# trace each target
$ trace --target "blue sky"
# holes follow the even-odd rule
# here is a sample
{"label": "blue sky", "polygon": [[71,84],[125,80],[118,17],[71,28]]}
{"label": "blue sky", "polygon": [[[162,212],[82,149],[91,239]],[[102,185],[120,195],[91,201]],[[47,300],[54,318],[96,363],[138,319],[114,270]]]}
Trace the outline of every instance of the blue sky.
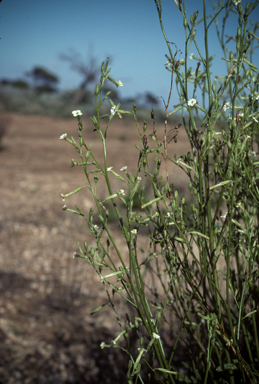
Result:
{"label": "blue sky", "polygon": [[[111,57],[112,75],[116,80],[121,80],[125,86],[120,90],[122,97],[131,96],[148,91],[157,96],[167,97],[170,78],[169,72],[165,70],[167,48],[160,27],[155,2],[151,0],[69,0],[3,0],[0,4],[0,78],[16,79],[24,77],[25,72],[30,70],[35,66],[42,66],[59,76],[60,82],[59,89],[74,88],[80,83],[80,75],[70,70],[69,63],[61,60],[59,55],[74,52],[79,52],[86,61],[90,52],[96,58],[99,66],[107,56]],[[162,0],[163,11],[162,15],[168,39],[176,44],[178,48],[184,52],[185,36],[182,21],[182,17],[173,0]],[[209,40],[209,47],[211,55],[216,54],[216,62],[212,69],[214,74],[225,75],[226,65],[221,59],[222,53],[217,42],[215,26],[211,26]],[[202,16],[202,0],[186,0],[188,20],[192,12],[199,10],[198,21]],[[237,24],[237,16],[233,15],[225,32],[235,36]],[[196,27],[198,43],[203,47],[203,23]],[[259,20],[259,5],[254,13],[253,21]],[[173,99],[174,103],[178,102],[178,97],[174,91]],[[212,11],[209,0],[207,1],[208,13]],[[193,60],[190,64],[195,70],[197,62]],[[189,51],[196,53],[194,45]],[[243,8],[247,1],[242,1]],[[178,58],[184,58],[179,53]]]}

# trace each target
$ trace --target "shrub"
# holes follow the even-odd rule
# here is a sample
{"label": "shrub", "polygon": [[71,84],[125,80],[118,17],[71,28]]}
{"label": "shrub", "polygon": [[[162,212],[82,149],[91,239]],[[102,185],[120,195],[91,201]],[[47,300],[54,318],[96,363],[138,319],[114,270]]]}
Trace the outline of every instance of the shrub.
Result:
{"label": "shrub", "polygon": [[[163,27],[161,0],[155,0],[161,27],[168,47],[167,68],[171,75],[169,95],[165,105],[163,141],[158,140],[154,112],[150,114],[154,122],[152,135],[147,136],[147,124],[139,125],[136,105],[129,111],[123,110],[111,100],[109,92],[102,94],[106,81],[121,85],[111,77],[107,59],[102,65],[100,84],[95,87],[96,113],[91,119],[103,147],[104,160],[97,158],[90,144],[84,139],[80,110],[72,112],[78,119],[78,141],[65,135],[60,136],[75,148],[80,158],[78,162],[72,161],[72,166],[82,166],[87,184],[63,196],[63,200],[85,188],[91,192],[96,206],[86,213],[77,205],[74,210],[64,205],[63,209],[83,217],[91,234],[82,246],[79,242],[74,257],[84,259],[99,276],[108,297],[108,302],[120,327],[120,332],[114,341],[104,341],[100,348],[119,348],[127,354],[129,360],[127,376],[128,383],[147,382],[153,378],[163,383],[257,383],[259,378],[258,309],[259,298],[258,271],[259,232],[258,221],[259,194],[258,151],[258,69],[246,55],[252,51],[258,25],[248,26],[248,17],[257,4],[248,3],[244,11],[239,1],[221,1],[210,21],[206,14],[206,1],[203,2],[203,19],[196,22],[199,13],[194,13],[188,22],[184,2],[175,2],[182,15],[186,39],[184,58],[181,62],[172,51],[174,45],[169,42]],[[120,118],[126,114],[132,116],[139,134],[139,161],[134,174],[130,174],[126,166],[119,171],[108,166],[106,148],[107,133],[116,115]],[[209,53],[208,32],[214,22],[218,28],[218,15],[224,8],[226,13],[223,29],[231,11],[235,12],[239,24],[235,34],[236,52],[229,52],[225,42],[220,40],[227,66],[227,74],[224,79],[212,81],[210,70],[213,60]],[[183,125],[191,146],[191,151],[173,159],[168,156],[168,145],[177,143],[178,125],[168,132],[167,119],[177,112],[181,112]],[[191,196],[188,203],[171,184],[171,165],[188,176]],[[197,45],[195,26],[202,21],[204,25],[205,56]],[[174,80],[176,82],[180,102],[171,113],[168,109]],[[192,43],[197,47],[197,57],[190,55],[198,63],[194,71],[188,67],[188,55]],[[118,229],[109,221],[110,209],[105,208],[106,202],[112,203],[113,213],[117,216]],[[141,172],[145,175],[153,194],[152,198],[147,198]],[[101,113],[104,100],[110,101],[110,113]],[[197,102],[196,92],[200,88],[204,96],[202,105]],[[100,197],[104,190],[104,182],[109,194],[101,202]],[[118,306],[120,301],[127,303],[123,313]],[[101,128],[101,120],[107,121],[106,129]],[[113,190],[114,178],[120,187]],[[197,125],[196,115],[200,117],[201,125]],[[90,244],[91,235],[95,244]],[[106,303],[92,312],[100,310]],[[191,92],[188,83],[193,85]]]}
{"label": "shrub", "polygon": [[7,129],[11,122],[11,117],[3,113],[1,113],[0,116],[0,151],[3,147],[2,143],[3,139],[3,138],[7,131]]}

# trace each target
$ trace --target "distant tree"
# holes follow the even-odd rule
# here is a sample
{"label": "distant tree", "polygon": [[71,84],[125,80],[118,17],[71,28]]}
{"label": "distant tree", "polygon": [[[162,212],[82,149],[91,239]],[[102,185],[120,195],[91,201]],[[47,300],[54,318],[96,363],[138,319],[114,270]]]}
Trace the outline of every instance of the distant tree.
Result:
{"label": "distant tree", "polygon": [[4,79],[6,78],[2,79],[1,78],[0,84],[5,86],[6,85],[12,86],[16,88],[23,89],[28,89],[29,87],[28,83],[21,79],[14,80]]}
{"label": "distant tree", "polygon": [[20,89],[28,89],[29,87],[28,83],[25,81],[21,79],[18,79],[12,82],[12,86],[13,86]]}
{"label": "distant tree", "polygon": [[137,98],[132,96],[132,97],[120,98],[123,108],[131,108],[134,102],[138,103],[136,102],[138,101]]}
{"label": "distant tree", "polygon": [[13,84],[12,83],[12,81],[4,78],[5,79],[1,79],[0,84],[4,86],[9,85]]}
{"label": "distant tree", "polygon": [[72,52],[69,54],[61,54],[59,59],[69,62],[72,70],[78,72],[82,76],[82,80],[79,85],[78,90],[73,101],[75,104],[83,102],[86,93],[85,92],[90,85],[96,84],[97,79],[99,75],[99,65],[97,65],[97,59],[91,55],[90,55],[86,63],[78,52]]}
{"label": "distant tree", "polygon": [[30,77],[32,80],[34,88],[38,93],[42,93],[44,92],[48,93],[55,92],[57,91],[56,86],[56,85],[59,81],[58,77],[47,70],[41,67],[34,67],[32,70],[26,73],[26,76]]}
{"label": "distant tree", "polygon": [[158,104],[158,100],[156,96],[155,96],[151,93],[150,92],[146,92],[145,95],[144,94],[146,104],[150,105],[151,103],[151,105]]}

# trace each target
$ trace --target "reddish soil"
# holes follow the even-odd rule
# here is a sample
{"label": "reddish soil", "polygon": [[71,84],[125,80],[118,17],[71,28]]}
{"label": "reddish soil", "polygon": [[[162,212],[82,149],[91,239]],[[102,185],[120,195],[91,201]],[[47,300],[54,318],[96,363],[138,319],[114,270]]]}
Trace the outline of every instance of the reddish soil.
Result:
{"label": "reddish soil", "polygon": [[[0,381],[4,384],[59,383],[126,383],[125,374],[127,368],[119,349],[100,349],[100,342],[105,341],[108,345],[118,332],[118,327],[112,311],[107,306],[93,316],[90,315],[92,309],[107,301],[106,295],[100,282],[100,278],[85,261],[72,258],[77,248],[77,241],[89,240],[86,226],[80,217],[63,211],[61,193],[67,193],[78,187],[86,184],[82,169],[78,167],[70,168],[71,158],[78,159],[77,154],[73,147],[63,140],[58,139],[64,132],[77,138],[77,118],[72,118],[67,120],[38,116],[24,116],[15,114],[10,116],[11,120],[3,140],[0,156],[1,167],[0,172],[1,194],[0,207]],[[114,171],[122,175],[120,168],[127,164],[130,175],[136,171],[139,153],[135,147],[135,143],[142,147],[135,125],[128,121],[116,119],[109,129],[107,140],[108,166],[113,166]],[[87,142],[93,142],[93,150],[97,158],[102,158],[102,147],[90,119],[84,119],[84,137]],[[72,208],[77,203],[86,213],[92,205],[90,193],[87,188],[66,200],[67,206]],[[179,129],[178,143],[170,143],[170,156],[175,150],[179,154],[186,153],[187,143],[184,131]],[[169,170],[171,181],[184,193],[187,186],[184,176],[172,167]],[[153,131],[151,118],[148,122],[147,136]],[[116,181],[114,189],[124,188]],[[157,128],[162,138],[163,126]],[[101,198],[108,195],[103,189]]]}

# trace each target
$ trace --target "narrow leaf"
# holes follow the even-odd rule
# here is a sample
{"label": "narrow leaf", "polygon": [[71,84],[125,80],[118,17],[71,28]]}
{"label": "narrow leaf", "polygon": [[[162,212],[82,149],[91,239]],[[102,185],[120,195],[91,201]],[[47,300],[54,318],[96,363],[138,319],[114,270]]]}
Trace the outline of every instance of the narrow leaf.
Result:
{"label": "narrow leaf", "polygon": [[249,313],[245,316],[241,319],[244,319],[249,316],[258,311],[256,310],[253,311]]}
{"label": "narrow leaf", "polygon": [[188,233],[191,234],[195,234],[204,238],[208,240],[209,240],[209,237],[199,232],[195,231],[192,231]]}
{"label": "narrow leaf", "polygon": [[99,306],[90,313],[92,315],[102,309],[107,303],[106,303],[104,304],[103,304]]}
{"label": "narrow leaf", "polygon": [[179,373],[175,371],[170,371],[166,369],[162,368],[156,368],[155,370],[154,368],[154,372],[156,370],[170,374],[175,374],[175,375]]}

